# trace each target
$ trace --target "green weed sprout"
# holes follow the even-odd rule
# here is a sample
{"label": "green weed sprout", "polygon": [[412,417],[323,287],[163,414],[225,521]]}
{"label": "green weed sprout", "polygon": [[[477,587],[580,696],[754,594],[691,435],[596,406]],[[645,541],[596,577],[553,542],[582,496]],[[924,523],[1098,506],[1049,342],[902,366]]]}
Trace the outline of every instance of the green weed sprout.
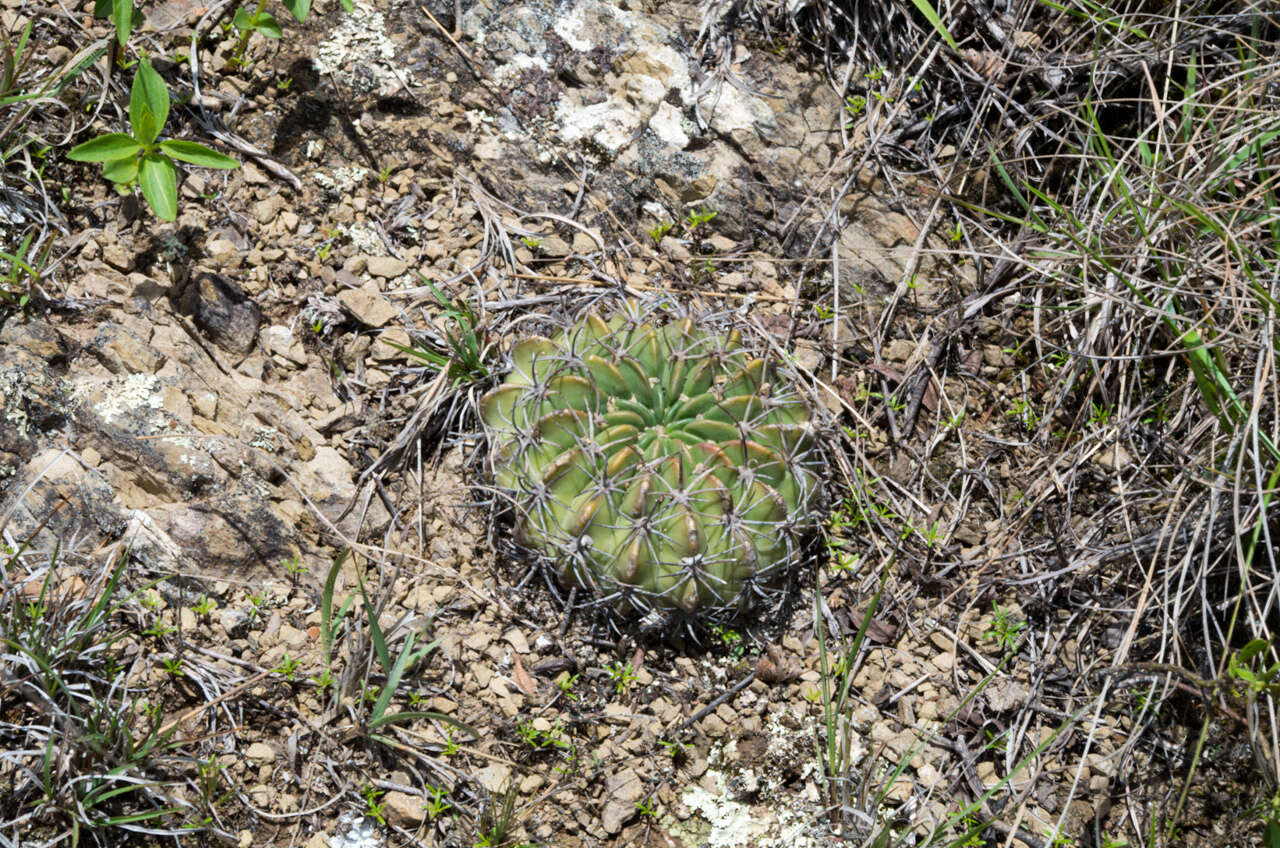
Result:
{"label": "green weed sprout", "polygon": [[[259,0],[251,13],[247,7],[238,8],[233,18],[233,24],[241,32],[236,45],[228,61],[232,65],[244,65],[244,56],[250,36],[255,32],[271,39],[281,39],[283,31],[279,23],[271,13],[265,10],[265,0]],[[281,0],[284,6],[301,25],[305,23],[311,9],[311,0]],[[346,12],[351,13],[354,8],[353,0],[340,0],[341,4]]]}
{"label": "green weed sprout", "polygon": [[146,59],[141,57],[133,80],[129,109],[130,133],[108,133],[76,146],[66,155],[73,161],[103,163],[103,173],[122,193],[139,184],[145,199],[158,217],[165,221],[175,220],[177,213],[177,186],[175,160],[203,167],[230,169],[238,167],[238,161],[198,143],[173,139],[158,140],[169,114],[169,94],[163,80]]}

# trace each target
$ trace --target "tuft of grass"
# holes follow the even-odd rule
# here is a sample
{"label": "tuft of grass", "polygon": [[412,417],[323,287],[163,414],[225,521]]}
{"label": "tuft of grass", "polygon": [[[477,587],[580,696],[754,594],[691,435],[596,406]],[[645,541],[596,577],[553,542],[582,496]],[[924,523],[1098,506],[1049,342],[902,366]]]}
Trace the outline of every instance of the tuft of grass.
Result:
{"label": "tuft of grass", "polygon": [[390,343],[392,347],[427,365],[438,372],[445,373],[455,385],[466,385],[486,379],[491,375],[490,357],[493,352],[493,345],[478,313],[469,303],[460,297],[450,298],[423,276],[424,284],[430,291],[441,310],[440,318],[445,324],[440,337],[411,347]]}
{"label": "tuft of grass", "polygon": [[[84,578],[73,577],[56,549],[51,555],[28,554],[22,548],[7,555],[0,569],[0,677],[5,695],[5,721],[0,724],[0,773],[5,774],[5,791],[0,797],[0,824],[5,830],[43,828],[72,843],[118,844],[129,834],[173,835],[192,831],[193,805],[184,799],[172,772],[181,743],[174,738],[177,722],[166,723],[154,692],[137,682],[145,668],[144,654],[127,654],[124,646],[137,640],[138,596],[161,581],[155,579],[130,592],[123,588],[131,561],[125,552],[93,571],[76,569]],[[175,675],[181,667],[169,660]]]}

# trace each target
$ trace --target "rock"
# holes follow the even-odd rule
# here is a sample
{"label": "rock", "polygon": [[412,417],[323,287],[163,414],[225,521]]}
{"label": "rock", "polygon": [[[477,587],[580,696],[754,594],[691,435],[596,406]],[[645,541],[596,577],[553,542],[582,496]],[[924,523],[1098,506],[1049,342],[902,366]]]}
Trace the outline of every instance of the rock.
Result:
{"label": "rock", "polygon": [[276,759],[276,754],[273,748],[267,744],[262,742],[256,742],[249,745],[245,752],[247,758],[260,762],[272,762]]}
{"label": "rock", "polygon": [[405,347],[412,347],[412,340],[405,330],[398,328],[388,328],[379,334],[370,350],[371,357],[376,361],[382,362],[406,358],[407,354],[394,345]]}
{"label": "rock", "polygon": [[276,570],[280,561],[291,558],[296,548],[296,529],[274,511],[270,502],[254,492],[237,487],[224,494],[194,502],[165,504],[146,510],[159,529],[206,573],[244,577],[268,569]]}
{"label": "rock", "polygon": [[219,270],[232,270],[239,266],[241,259],[239,247],[229,239],[222,238],[212,240],[205,245],[204,252],[206,256]]}
{"label": "rock", "polygon": [[390,791],[383,797],[384,811],[389,823],[393,825],[411,830],[416,829],[422,822],[425,817],[425,810],[423,800],[420,796],[413,795],[399,791]]}
{"label": "rock", "polygon": [[69,346],[63,335],[50,325],[41,321],[20,321],[12,319],[0,327],[0,347],[21,350],[57,368],[62,368],[69,353]]}
{"label": "rock", "polygon": [[392,279],[405,274],[408,269],[408,265],[404,260],[389,256],[370,256],[367,261],[367,270],[369,274],[386,279]]}
{"label": "rock", "polygon": [[15,502],[0,502],[0,515],[8,514],[6,529],[19,539],[31,539],[31,550],[52,550],[62,538],[118,538],[126,531],[127,521],[123,511],[114,501],[114,492],[102,473],[81,463],[73,454],[51,447],[32,456],[8,483],[8,490],[22,498]]}
{"label": "rock", "polygon": [[253,213],[258,222],[264,225],[270,223],[280,212],[284,204],[284,199],[278,194],[257,202],[253,206]]}
{"label": "rock", "polygon": [[230,280],[220,275],[206,272],[197,275],[182,292],[178,305],[183,313],[191,316],[196,324],[215,344],[235,354],[244,355],[252,349],[257,338],[261,317],[258,307]]}
{"label": "rock", "polygon": [[132,266],[132,259],[122,244],[118,240],[112,239],[102,244],[102,252],[103,260],[110,266],[120,271],[128,271]]}
{"label": "rock", "polygon": [[628,768],[607,777],[605,792],[605,802],[601,815],[601,824],[606,833],[614,835],[620,832],[627,821],[637,814],[636,802],[643,796],[644,788],[643,783],[634,770]]}
{"label": "rock", "polygon": [[[69,410],[73,403],[70,386],[58,376],[58,360],[50,362],[38,355],[33,355],[19,345],[0,343],[0,478],[14,470],[17,464],[30,457],[37,448],[39,438],[45,433],[61,427],[67,419]],[[28,336],[36,350],[43,346]]]}
{"label": "rock", "polygon": [[475,772],[474,777],[482,787],[492,794],[499,794],[506,791],[510,781],[511,771],[510,767],[502,763],[495,762]]}
{"label": "rock", "polygon": [[101,325],[84,346],[113,374],[152,374],[159,370],[166,358],[128,328],[116,323],[110,322]]}
{"label": "rock", "polygon": [[385,326],[397,317],[398,311],[381,293],[376,284],[370,283],[358,289],[350,289],[339,292],[338,299],[345,308],[360,322],[376,328]]}

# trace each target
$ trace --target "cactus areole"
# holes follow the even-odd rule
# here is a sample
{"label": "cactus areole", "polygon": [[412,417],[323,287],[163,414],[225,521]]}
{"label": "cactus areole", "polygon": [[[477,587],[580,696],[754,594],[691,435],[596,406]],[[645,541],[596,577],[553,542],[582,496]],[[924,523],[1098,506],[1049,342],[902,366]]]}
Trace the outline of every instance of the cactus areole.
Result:
{"label": "cactus areole", "polygon": [[553,562],[562,582],[592,591],[624,613],[677,612],[700,618],[737,614],[752,606],[800,556],[802,536],[815,525],[821,463],[809,411],[799,394],[779,377],[779,370],[746,346],[739,331],[721,331],[689,318],[661,325],[630,304],[607,321],[594,312],[554,338],[529,337],[514,344],[506,381],[483,397],[481,413],[490,441],[493,479],[513,500],[516,542]]}

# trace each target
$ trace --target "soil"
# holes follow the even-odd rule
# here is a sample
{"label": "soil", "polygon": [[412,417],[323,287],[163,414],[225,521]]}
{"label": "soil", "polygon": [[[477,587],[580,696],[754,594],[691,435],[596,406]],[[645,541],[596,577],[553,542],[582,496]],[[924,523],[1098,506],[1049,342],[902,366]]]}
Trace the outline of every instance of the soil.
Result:
{"label": "soil", "polygon": [[[480,4],[358,2],[352,15],[326,5],[277,41],[251,38],[248,65],[233,68],[217,25],[229,8],[169,0],[146,10],[158,70],[196,105],[175,110],[167,134],[207,142],[242,159],[237,171],[189,170],[182,179],[179,220],[163,225],[134,197],[116,197],[95,167],[55,164],[70,192],[41,301],[0,326],[0,487],[4,541],[32,543],[8,582],[39,581],[57,543],[59,582],[130,556],[129,586],[157,578],[140,618],[170,629],[130,635],[137,686],[174,721],[186,761],[168,763],[176,796],[211,814],[196,837],[248,845],[482,845],[506,802],[515,807],[504,845],[811,846],[860,843],[878,827],[962,837],[966,804],[1002,846],[1093,845],[1144,828],[1194,741],[1195,714],[1150,716],[1141,705],[1151,677],[1107,675],[1115,651],[1152,635],[1128,619],[1077,621],[1078,597],[1114,594],[1102,553],[1090,568],[1059,575],[1053,544],[1028,549],[1029,515],[1065,540],[1106,546],[1110,518],[1090,513],[1091,491],[1063,492],[1027,447],[1019,400],[1044,390],[1046,355],[1025,348],[1027,312],[991,271],[949,255],[945,222],[920,184],[860,165],[841,104],[802,50],[737,47],[720,74],[695,59],[702,10],[683,2]],[[438,346],[455,327],[435,293],[472,304],[494,349],[592,302],[628,295],[735,313],[789,348],[867,488],[852,501],[835,466],[830,533],[776,618],[708,632],[620,629],[511,551],[501,524],[490,522],[480,434],[468,410],[484,381],[440,409],[436,369],[402,346]],[[372,617],[396,653],[430,643],[384,708],[422,715],[372,728],[369,721],[389,672],[373,647]],[[1098,492],[1132,456],[1120,445],[1083,461]],[[823,697],[839,663],[851,663],[848,710],[829,716]],[[117,81],[91,131],[122,127],[127,87]],[[327,594],[352,601],[326,661]],[[839,261],[812,252],[835,210]],[[192,762],[215,763],[209,807]],[[1207,788],[1195,788],[1206,829],[1217,820]],[[864,649],[845,658],[839,650],[866,624]],[[8,23],[46,13],[11,1]],[[70,50],[82,36],[42,31]]]}

